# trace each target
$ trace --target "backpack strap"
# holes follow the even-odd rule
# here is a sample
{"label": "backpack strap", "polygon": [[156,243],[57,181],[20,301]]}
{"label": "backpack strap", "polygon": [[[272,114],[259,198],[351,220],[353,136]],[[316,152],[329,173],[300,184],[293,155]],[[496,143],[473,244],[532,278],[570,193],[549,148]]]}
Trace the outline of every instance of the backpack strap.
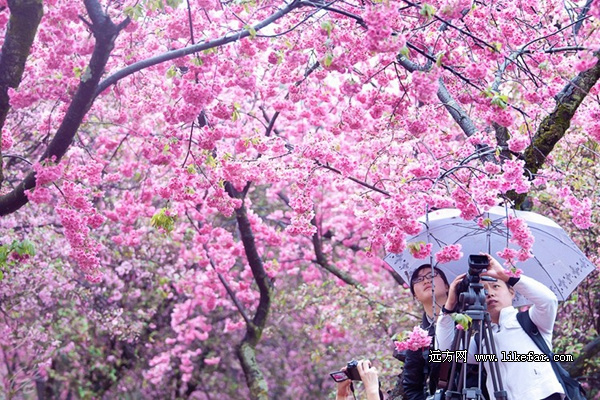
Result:
{"label": "backpack strap", "polygon": [[548,356],[551,361],[553,361],[553,354],[548,345],[539,332],[538,328],[535,324],[531,319],[528,311],[522,312],[517,312],[517,319],[519,323],[523,329],[538,347],[544,354]]}
{"label": "backpack strap", "polygon": [[548,357],[556,377],[563,389],[567,399],[575,400],[578,399],[584,399],[585,392],[578,381],[570,377],[569,373],[557,362],[554,359],[554,355],[543,338],[534,322],[532,321],[528,311],[526,311],[517,313],[517,320],[523,329],[543,353]]}

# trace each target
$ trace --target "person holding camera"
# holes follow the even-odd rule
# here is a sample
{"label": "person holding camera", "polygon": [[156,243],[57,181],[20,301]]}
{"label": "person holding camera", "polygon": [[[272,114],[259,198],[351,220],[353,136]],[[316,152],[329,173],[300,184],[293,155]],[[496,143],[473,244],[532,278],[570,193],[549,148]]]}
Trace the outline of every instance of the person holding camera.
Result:
{"label": "person holding camera", "polygon": [[[433,322],[447,300],[449,285],[445,274],[439,269],[428,264],[423,264],[413,272],[410,282],[410,290],[416,300],[422,304],[424,310],[422,319],[421,328],[427,331],[430,336],[434,336],[435,331]],[[402,386],[404,393],[404,398],[408,400],[425,400],[427,390],[431,394],[435,392],[440,372],[440,363],[428,363],[428,349],[416,351],[407,350],[404,361],[404,370],[402,374]],[[434,305],[436,313],[434,315]]]}
{"label": "person holding camera", "polygon": [[[495,344],[500,376],[508,400],[530,399],[535,400],[561,400],[564,395],[564,390],[554,372],[550,362],[541,361],[521,362],[501,362],[505,355],[514,352],[521,354],[541,354],[540,350],[517,320],[517,310],[512,305],[516,289],[534,304],[527,312],[550,349],[558,304],[556,296],[549,288],[529,277],[522,275],[518,278],[509,276],[504,268],[491,255],[482,253],[487,257],[490,266],[480,275],[495,278],[495,281],[482,281],[486,293],[486,305],[492,322],[493,340]],[[440,350],[445,351],[451,349],[455,332],[455,324],[449,313],[457,307],[459,295],[457,289],[467,274],[461,274],[452,282],[442,315],[438,318],[436,329],[437,345]],[[467,363],[476,364],[474,355],[478,349],[474,338],[469,345],[467,356]],[[493,394],[493,382],[489,373],[485,384],[489,392]],[[485,344],[481,350],[481,354],[492,354]],[[485,362],[485,368],[489,371],[489,363]]]}
{"label": "person holding camera", "polygon": [[337,391],[336,400],[355,400],[352,384],[352,380],[361,380],[364,384],[367,400],[383,400],[382,395],[380,398],[379,381],[377,369],[373,367],[370,361],[366,359],[363,360],[349,363],[348,367],[344,367],[340,372],[344,372],[348,379],[339,382],[335,377],[337,384]]}

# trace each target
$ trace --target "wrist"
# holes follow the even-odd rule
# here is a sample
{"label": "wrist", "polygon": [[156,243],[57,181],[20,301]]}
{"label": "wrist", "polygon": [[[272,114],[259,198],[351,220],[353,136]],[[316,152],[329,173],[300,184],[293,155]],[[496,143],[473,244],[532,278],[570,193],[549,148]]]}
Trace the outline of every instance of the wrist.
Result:
{"label": "wrist", "polygon": [[451,309],[449,309],[444,305],[441,310],[443,314],[451,314],[455,312],[455,307]]}
{"label": "wrist", "polygon": [[520,278],[518,277],[511,277],[507,280],[507,284],[512,287],[513,286],[517,283],[519,282]]}

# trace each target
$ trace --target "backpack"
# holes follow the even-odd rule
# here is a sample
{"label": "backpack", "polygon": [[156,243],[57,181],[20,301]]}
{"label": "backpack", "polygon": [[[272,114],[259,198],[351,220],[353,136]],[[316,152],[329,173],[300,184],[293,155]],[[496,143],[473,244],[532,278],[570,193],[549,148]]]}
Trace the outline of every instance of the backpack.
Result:
{"label": "backpack", "polygon": [[557,362],[553,358],[554,354],[549,348],[546,342],[540,334],[538,329],[530,317],[528,311],[526,311],[517,313],[517,320],[523,329],[538,347],[549,359],[556,376],[563,388],[568,400],[585,400],[585,391],[579,382],[571,377],[569,373]]}

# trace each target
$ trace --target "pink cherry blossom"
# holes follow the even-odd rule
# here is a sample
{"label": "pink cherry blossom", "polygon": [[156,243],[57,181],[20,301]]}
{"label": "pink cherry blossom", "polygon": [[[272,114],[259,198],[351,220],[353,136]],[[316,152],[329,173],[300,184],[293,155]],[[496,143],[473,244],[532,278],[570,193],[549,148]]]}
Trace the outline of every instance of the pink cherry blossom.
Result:
{"label": "pink cherry blossom", "polygon": [[401,351],[408,350],[417,351],[424,348],[428,347],[431,343],[432,338],[429,336],[428,332],[419,327],[414,327],[413,331],[404,333],[405,340],[399,341],[395,341],[394,343],[396,350]]}
{"label": "pink cherry blossom", "polygon": [[447,263],[452,261],[456,261],[462,258],[463,254],[460,250],[462,249],[462,244],[453,244],[445,246],[439,251],[435,254],[435,258],[436,262],[442,264]]}

